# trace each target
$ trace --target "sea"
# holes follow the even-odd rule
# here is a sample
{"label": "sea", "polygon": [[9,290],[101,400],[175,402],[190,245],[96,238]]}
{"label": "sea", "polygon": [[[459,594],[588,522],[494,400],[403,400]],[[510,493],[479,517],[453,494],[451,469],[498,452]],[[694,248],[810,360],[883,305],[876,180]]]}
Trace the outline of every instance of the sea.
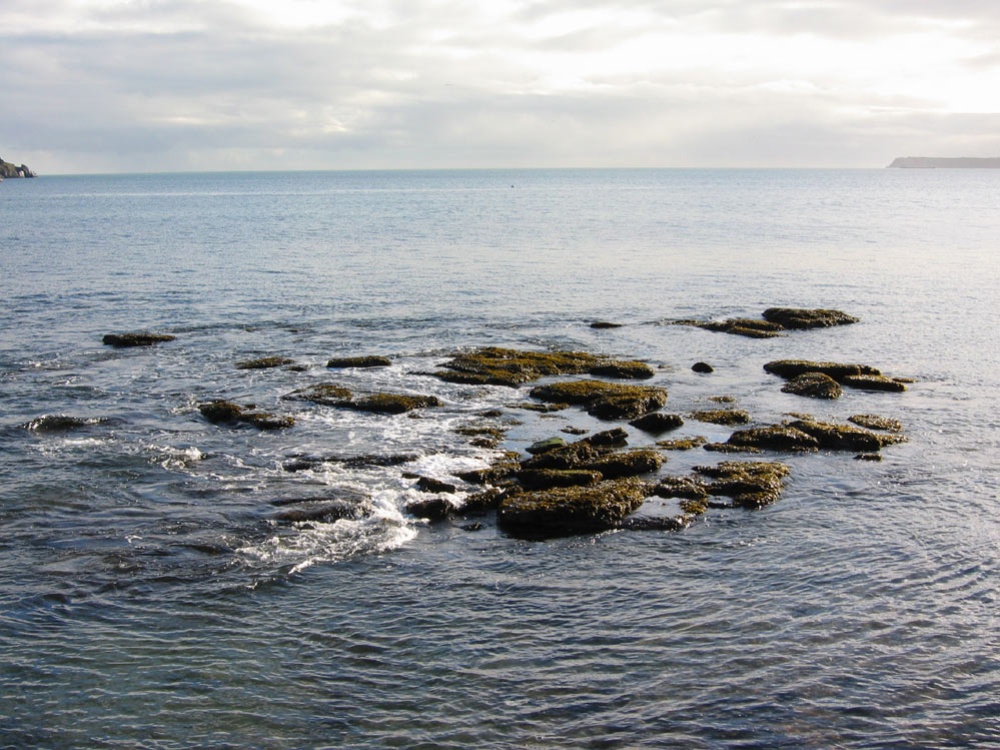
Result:
{"label": "sea", "polygon": [[[1000,746],[1000,170],[555,170],[541,169],[96,175],[7,180],[0,191],[0,748],[963,748]],[[863,413],[899,420],[907,441],[883,448],[881,461],[858,461],[853,452],[767,453],[790,468],[780,500],[759,510],[713,508],[681,531],[625,529],[536,540],[509,534],[491,514],[463,514],[465,499],[481,489],[456,477],[547,438],[625,427],[630,447],[655,447],[656,438],[621,422],[601,422],[577,407],[544,413],[528,408],[530,388],[448,383],[434,375],[456,354],[488,345],[534,351],[572,350],[647,362],[685,424],[668,437],[725,441],[733,429],[690,417],[724,399],[763,426],[804,413],[836,424]],[[909,382],[904,393],[852,390],[830,402],[790,395],[762,365],[779,358],[862,363]],[[839,309],[860,322],[757,340],[674,323],[760,316],[774,306]],[[441,405],[401,414],[370,413],[285,398],[319,382],[353,391],[435,396]],[[295,419],[280,431],[210,423],[198,407],[217,398]],[[359,517],[293,521],[282,511],[347,497],[365,505]],[[682,476],[738,455],[659,449],[667,461],[657,474]],[[130,331],[174,336],[152,347],[114,348],[102,338]],[[447,500],[455,515],[434,523],[407,510],[429,496]],[[389,357],[389,367],[330,369],[331,357]],[[240,369],[237,364],[266,356],[290,360],[280,368]],[[454,484],[434,496],[420,490],[418,476]]]}

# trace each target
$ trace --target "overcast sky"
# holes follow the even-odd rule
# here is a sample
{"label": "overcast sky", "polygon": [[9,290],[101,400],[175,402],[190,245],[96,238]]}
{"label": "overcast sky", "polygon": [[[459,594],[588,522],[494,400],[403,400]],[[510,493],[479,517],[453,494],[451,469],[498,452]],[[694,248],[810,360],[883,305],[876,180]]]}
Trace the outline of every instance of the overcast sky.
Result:
{"label": "overcast sky", "polygon": [[881,167],[898,155],[1000,156],[1000,3],[993,0],[268,0],[0,0],[0,157],[46,173],[263,169],[603,166],[750,167]]}

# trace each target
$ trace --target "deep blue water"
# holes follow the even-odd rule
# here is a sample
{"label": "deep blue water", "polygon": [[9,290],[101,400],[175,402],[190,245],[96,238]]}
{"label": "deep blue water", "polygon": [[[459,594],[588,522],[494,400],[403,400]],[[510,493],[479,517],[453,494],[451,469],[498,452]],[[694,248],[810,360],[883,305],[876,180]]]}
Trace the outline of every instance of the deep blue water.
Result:
{"label": "deep blue water", "polygon": [[[1000,174],[986,170],[540,170],[95,176],[51,177],[0,184],[0,285],[5,303],[0,350],[0,747],[493,747],[989,747],[1000,743],[998,440]],[[901,420],[909,442],[884,449],[882,463],[856,462],[851,454],[775,455],[793,469],[781,500],[759,512],[713,511],[682,532],[617,532],[537,542],[505,536],[490,517],[427,525],[403,510],[420,495],[407,472],[446,478],[494,457],[455,429],[484,424],[483,412],[500,409],[510,451],[567,428],[606,428],[576,408],[544,417],[519,408],[529,390],[450,385],[428,375],[455,350],[484,345],[577,349],[649,361],[670,393],[669,411],[685,414],[727,394],[763,425],[804,410],[831,421],[870,412]],[[779,357],[865,362],[914,381],[903,395],[850,391],[833,403],[786,395],[761,365]],[[773,305],[838,308],[861,318],[860,324],[757,341],[668,323],[679,318],[756,317]],[[358,392],[389,390],[438,396],[445,405],[410,416],[374,416],[281,399],[294,388],[332,379]],[[277,524],[273,501],[345,494],[367,497],[371,512],[360,520],[321,524]],[[297,418],[289,431],[265,432],[208,425],[196,405],[216,397],[250,402]],[[312,471],[285,471],[296,456],[402,456],[412,460],[392,467],[325,462]],[[170,332],[177,340],[153,348],[115,350],[100,343],[105,332]],[[331,355],[387,354],[392,368],[334,373],[324,366]],[[295,359],[298,369],[236,370],[235,362],[268,354]],[[720,455],[670,452],[662,473],[681,474]],[[730,430],[690,420],[674,435],[724,440]],[[25,427],[46,414],[90,421],[71,431]],[[690,372],[698,359],[716,366],[711,377]],[[625,324],[614,330],[592,330],[595,319]],[[631,445],[653,440],[630,429]]]}

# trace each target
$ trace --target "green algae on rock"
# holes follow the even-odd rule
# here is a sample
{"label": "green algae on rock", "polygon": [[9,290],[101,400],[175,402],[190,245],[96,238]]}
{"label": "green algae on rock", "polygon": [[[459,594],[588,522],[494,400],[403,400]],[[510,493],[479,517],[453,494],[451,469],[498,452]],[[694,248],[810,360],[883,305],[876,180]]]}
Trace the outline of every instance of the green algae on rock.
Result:
{"label": "green algae on rock", "polygon": [[805,360],[777,360],[766,363],[763,367],[765,371],[785,379],[789,380],[805,373],[816,372],[824,374],[841,383],[846,377],[865,375],[882,375],[878,369],[867,365],[830,362],[821,362]]}
{"label": "green algae on rock", "polygon": [[726,444],[740,448],[750,448],[782,451],[813,452],[819,450],[820,444],[815,437],[801,430],[785,425],[771,425],[769,426],[745,429],[736,431],[730,436]]}
{"label": "green algae on rock", "polygon": [[708,440],[703,436],[695,436],[688,438],[681,438],[670,440],[657,441],[657,447],[664,450],[675,451],[685,451],[704,446]]}
{"label": "green algae on rock", "polygon": [[282,399],[306,401],[322,405],[339,406],[353,397],[349,389],[333,383],[320,383],[285,394]]}
{"label": "green algae on rock", "polygon": [[708,494],[717,496],[721,495],[730,497],[734,507],[758,509],[775,502],[780,496],[783,489],[783,481],[790,471],[787,465],[777,462],[755,461],[726,461],[714,466],[697,466],[694,471],[713,479],[705,488]]}
{"label": "green algae on rock", "polygon": [[579,380],[577,381],[565,381],[534,387],[530,393],[531,397],[547,402],[566,403],[583,405],[588,413],[600,419],[610,420],[634,418],[661,408],[667,402],[667,392],[664,388],[653,386],[624,385],[594,380]]}
{"label": "green algae on rock", "polygon": [[442,365],[445,369],[435,373],[439,378],[448,382],[478,385],[500,385],[514,387],[548,376],[580,374],[592,374],[625,379],[643,379],[652,377],[654,371],[644,363],[633,361],[623,361],[583,352],[566,351],[536,352],[493,347],[487,347],[458,354]]}
{"label": "green algae on rock", "polygon": [[135,333],[111,334],[106,334],[102,340],[102,344],[118,348],[146,347],[175,340],[175,336],[167,334],[157,334],[153,333],[133,332]]}
{"label": "green algae on rock", "polygon": [[900,433],[903,429],[902,423],[898,420],[871,414],[859,414],[848,417],[848,421],[868,429],[879,430],[887,432]]}
{"label": "green algae on rock", "polygon": [[892,378],[883,375],[865,374],[844,377],[843,383],[845,386],[857,389],[866,390],[892,392],[903,392],[907,389],[904,382],[898,379]]}
{"label": "green algae on rock", "polygon": [[268,356],[265,357],[237,362],[235,368],[243,370],[268,369],[294,364],[294,360],[288,358],[277,356]]}
{"label": "green algae on rock", "polygon": [[604,481],[592,486],[581,486],[515,493],[508,496],[501,502],[497,515],[498,524],[504,531],[514,536],[542,538],[603,531],[620,527],[627,516],[641,506],[647,494],[648,486],[635,478],[613,481]]}
{"label": "green algae on rock", "polygon": [[819,450],[845,450],[871,452],[878,451],[884,446],[901,442],[906,439],[899,435],[875,433],[852,425],[841,425],[806,419],[800,419],[781,424],[737,431],[732,434],[727,442],[731,445],[781,451],[813,452]]}

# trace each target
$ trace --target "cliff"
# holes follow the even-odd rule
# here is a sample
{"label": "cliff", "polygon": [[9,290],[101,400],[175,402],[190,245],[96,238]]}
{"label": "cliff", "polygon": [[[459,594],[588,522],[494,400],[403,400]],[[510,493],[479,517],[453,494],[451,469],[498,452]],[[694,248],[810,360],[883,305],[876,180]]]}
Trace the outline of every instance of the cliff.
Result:
{"label": "cliff", "polygon": [[911,157],[897,157],[888,167],[895,168],[1000,168],[1000,157],[987,158],[965,157]]}
{"label": "cliff", "polygon": [[0,178],[29,178],[37,176],[27,165],[23,164],[19,166],[0,159]]}

